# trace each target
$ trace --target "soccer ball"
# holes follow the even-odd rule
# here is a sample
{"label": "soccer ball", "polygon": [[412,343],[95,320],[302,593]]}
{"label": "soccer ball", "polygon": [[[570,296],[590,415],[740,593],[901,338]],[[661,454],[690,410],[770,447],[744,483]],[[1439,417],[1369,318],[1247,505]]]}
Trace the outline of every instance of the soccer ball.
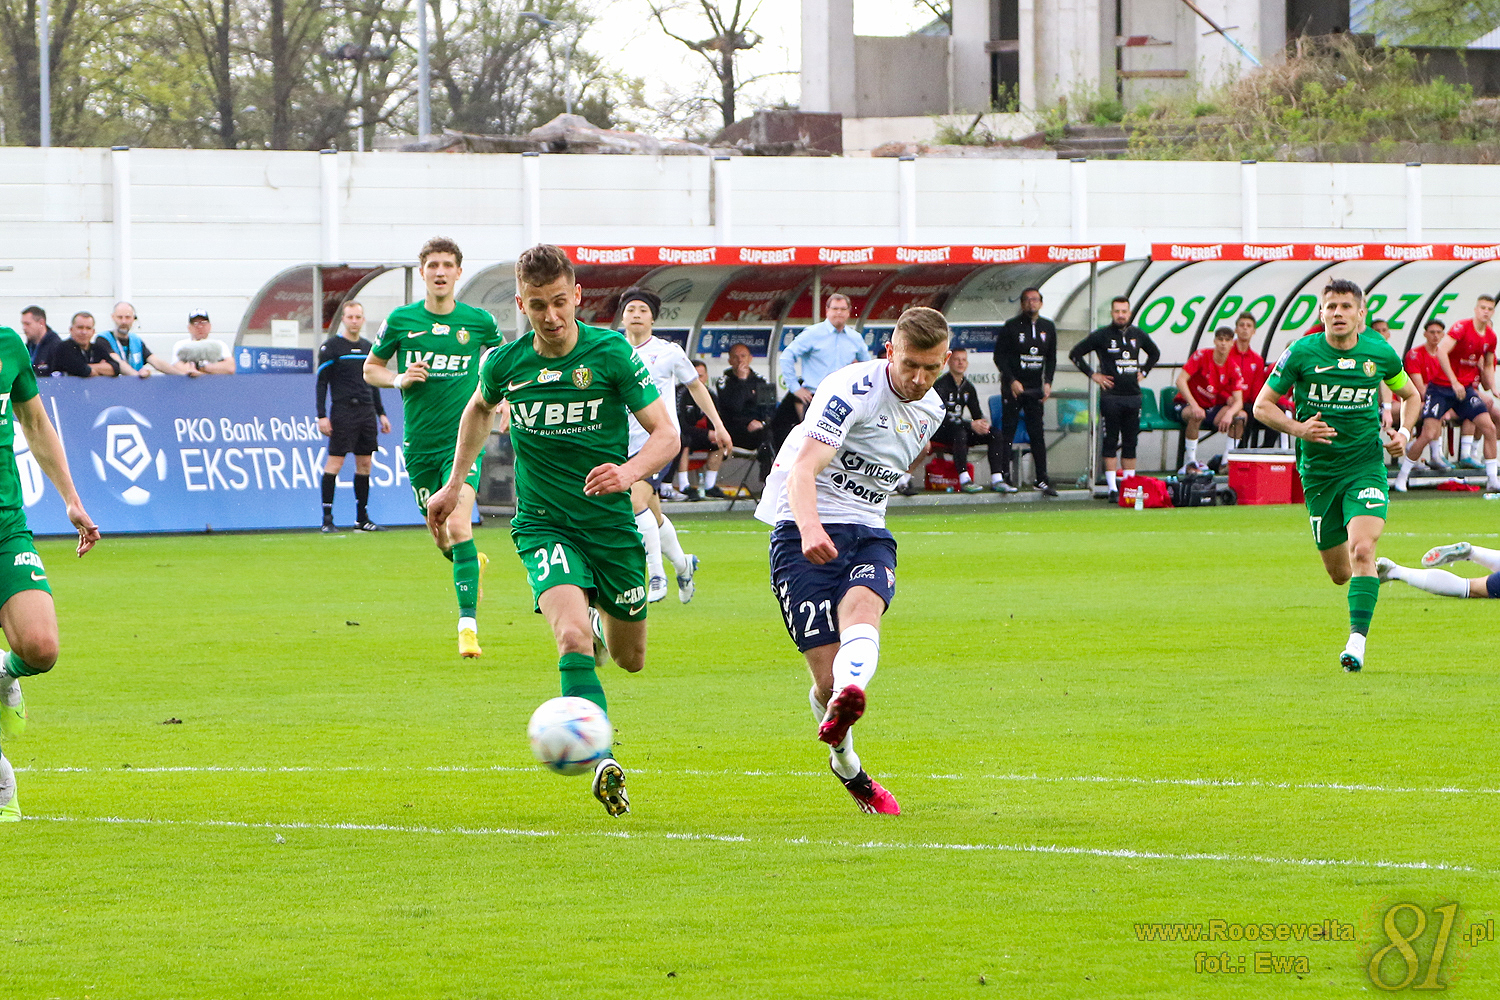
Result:
{"label": "soccer ball", "polygon": [[528,735],[534,755],[545,767],[559,774],[572,775],[591,771],[598,761],[609,756],[613,737],[612,725],[603,710],[587,699],[576,697],[558,697],[545,702],[534,711],[528,726]]}

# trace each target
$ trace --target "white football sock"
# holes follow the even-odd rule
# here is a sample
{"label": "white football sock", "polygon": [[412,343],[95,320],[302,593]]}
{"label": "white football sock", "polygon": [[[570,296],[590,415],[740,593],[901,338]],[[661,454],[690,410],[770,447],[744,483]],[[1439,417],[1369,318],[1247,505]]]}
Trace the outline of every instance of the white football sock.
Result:
{"label": "white football sock", "polygon": [[663,515],[659,530],[661,552],[669,559],[678,575],[685,575],[689,568],[688,560],[680,545],[675,527],[670,519]]}
{"label": "white football sock", "polygon": [[21,691],[18,679],[12,677],[0,670],[0,702],[8,706],[13,706],[21,700]]}
{"label": "white football sock", "polygon": [[472,617],[460,617],[458,620],[458,631],[461,632],[466,629],[473,630],[477,635],[477,620]]}
{"label": "white football sock", "polygon": [[840,645],[833,664],[833,689],[835,694],[852,683],[866,690],[876,671],[879,655],[879,631],[876,626],[867,624],[856,624],[840,630]]}
{"label": "white football sock", "polygon": [[14,772],[10,761],[0,754],[0,806],[8,805],[16,794],[16,782]]}
{"label": "white football sock", "polygon": [[1472,545],[1469,560],[1493,572],[1500,572],[1500,550],[1493,549]]}
{"label": "white football sock", "polygon": [[1458,456],[1459,460],[1468,460],[1472,458],[1474,439],[1473,435],[1461,435]]}
{"label": "white football sock", "polygon": [[[844,779],[853,779],[861,769],[860,760],[853,746],[854,739],[852,729],[841,742],[830,749],[830,763],[835,772]],[[816,684],[809,689],[809,701],[815,722],[821,723],[827,715],[826,704],[818,699]]]}
{"label": "white football sock", "polygon": [[1435,464],[1443,461],[1442,448],[1441,444],[1438,440],[1434,440],[1429,443],[1428,447],[1429,461]]}
{"label": "white football sock", "polygon": [[683,491],[687,489],[689,485],[689,477],[687,471],[679,471],[675,477],[675,482],[678,490]]}
{"label": "white football sock", "polygon": [[1397,566],[1388,571],[1389,578],[1403,581],[1414,587],[1436,595],[1455,597],[1469,597],[1469,580],[1441,569],[1419,569]]}
{"label": "white football sock", "polygon": [[809,702],[815,722],[821,723],[825,717],[827,712],[827,704],[819,699],[816,684],[809,688]]}
{"label": "white football sock", "polygon": [[703,478],[705,489],[712,488],[716,486],[718,475],[718,470],[709,469],[705,469],[703,473]]}
{"label": "white football sock", "polygon": [[1112,469],[1106,469],[1105,474],[1107,489],[1111,492],[1117,491],[1117,471]]}
{"label": "white football sock", "polygon": [[991,472],[991,481],[992,485],[999,483],[1004,481],[1004,477],[998,472]]}
{"label": "white football sock", "polygon": [[1346,643],[1345,651],[1353,654],[1363,663],[1366,649],[1367,637],[1363,634],[1356,632],[1351,632]]}
{"label": "white football sock", "polygon": [[659,527],[654,514],[649,507],[636,515],[636,523],[643,538],[643,544],[647,559],[649,575],[665,577],[662,565],[662,546]]}
{"label": "white football sock", "polygon": [[1497,465],[1500,465],[1500,459],[1491,458],[1482,460],[1485,470],[1487,479],[1492,482],[1496,479],[1497,473]]}
{"label": "white football sock", "polygon": [[958,483],[962,485],[972,482],[972,478],[967,471],[959,472]]}
{"label": "white football sock", "polygon": [[1400,468],[1397,477],[1397,483],[1404,487],[1406,485],[1415,462],[1404,454],[1400,458]]}
{"label": "white football sock", "polygon": [[1195,439],[1185,442],[1184,460],[1186,465],[1196,462],[1197,445],[1198,441]]}

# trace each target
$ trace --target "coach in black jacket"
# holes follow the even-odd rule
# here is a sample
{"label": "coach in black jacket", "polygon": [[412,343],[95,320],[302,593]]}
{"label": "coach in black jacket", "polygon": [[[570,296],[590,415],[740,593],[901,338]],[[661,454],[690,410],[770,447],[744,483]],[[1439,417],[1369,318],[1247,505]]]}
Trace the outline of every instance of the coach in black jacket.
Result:
{"label": "coach in black jacket", "polygon": [[994,361],[1000,374],[1002,397],[1002,421],[999,450],[1003,480],[1013,485],[1009,465],[1013,441],[1019,418],[1024,415],[1036,472],[1038,490],[1047,496],[1057,495],[1047,475],[1046,448],[1043,427],[1043,403],[1050,395],[1056,363],[1057,334],[1053,323],[1039,315],[1043,300],[1038,288],[1026,288],[1021,293],[1021,313],[1006,323],[997,334]]}
{"label": "coach in black jacket", "polygon": [[[1129,299],[1122,294],[1111,301],[1111,324],[1097,329],[1073,348],[1069,356],[1071,362],[1100,387],[1100,412],[1103,424],[1102,445],[1109,500],[1116,498],[1118,487],[1116,450],[1118,446],[1127,475],[1136,469],[1136,451],[1142,400],[1140,384],[1160,359],[1160,351],[1148,335],[1130,323],[1131,307]],[[1086,359],[1089,354],[1097,354],[1098,371],[1091,367]]]}

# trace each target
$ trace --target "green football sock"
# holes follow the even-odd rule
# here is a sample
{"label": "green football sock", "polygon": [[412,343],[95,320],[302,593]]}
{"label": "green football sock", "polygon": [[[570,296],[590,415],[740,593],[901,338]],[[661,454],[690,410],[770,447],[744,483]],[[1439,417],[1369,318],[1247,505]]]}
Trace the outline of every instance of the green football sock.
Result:
{"label": "green football sock", "polygon": [[0,669],[11,678],[18,678],[37,675],[44,672],[27,664],[13,652],[6,652],[3,660],[0,664]]}
{"label": "green football sock", "polygon": [[561,692],[563,696],[587,698],[607,713],[608,709],[604,692],[595,671],[595,662],[592,654],[582,653],[568,653],[561,656],[559,662],[559,668],[561,675]]}
{"label": "green football sock", "polygon": [[452,548],[448,549],[440,549],[440,552],[446,560],[452,563],[455,558]]}
{"label": "green football sock", "polygon": [[1350,579],[1348,586],[1348,601],[1351,633],[1367,635],[1379,595],[1379,581],[1377,576],[1355,576]]}
{"label": "green football sock", "polygon": [[478,600],[479,567],[476,543],[472,539],[454,544],[451,554],[454,584],[460,611],[460,617],[475,617]]}

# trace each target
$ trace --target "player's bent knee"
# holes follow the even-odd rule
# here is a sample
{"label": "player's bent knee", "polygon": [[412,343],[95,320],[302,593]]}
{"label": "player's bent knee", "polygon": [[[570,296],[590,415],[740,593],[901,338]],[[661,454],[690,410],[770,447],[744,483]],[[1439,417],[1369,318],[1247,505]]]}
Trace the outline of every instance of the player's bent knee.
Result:
{"label": "player's bent knee", "polygon": [[39,634],[17,636],[13,651],[30,667],[40,673],[48,672],[56,663],[59,653],[59,643],[56,635]]}

